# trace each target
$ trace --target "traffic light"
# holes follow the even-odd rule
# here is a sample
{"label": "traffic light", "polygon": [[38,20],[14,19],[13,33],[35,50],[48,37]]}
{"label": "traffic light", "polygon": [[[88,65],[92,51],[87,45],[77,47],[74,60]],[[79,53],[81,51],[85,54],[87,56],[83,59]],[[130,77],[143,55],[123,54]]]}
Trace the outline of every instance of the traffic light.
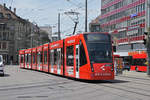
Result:
{"label": "traffic light", "polygon": [[145,38],[144,36],[143,43],[145,46],[147,43],[147,37],[148,39],[147,35],[148,37],[148,32],[144,32]]}

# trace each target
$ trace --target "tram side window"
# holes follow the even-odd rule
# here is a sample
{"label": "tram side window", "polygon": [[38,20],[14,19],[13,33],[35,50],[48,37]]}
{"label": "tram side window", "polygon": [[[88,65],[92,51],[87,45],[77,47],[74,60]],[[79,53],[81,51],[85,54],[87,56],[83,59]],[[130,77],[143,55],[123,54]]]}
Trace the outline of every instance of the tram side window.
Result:
{"label": "tram side window", "polygon": [[87,59],[85,52],[83,44],[81,44],[80,47],[80,66],[87,64],[87,60],[86,57]]}
{"label": "tram side window", "polygon": [[29,53],[28,59],[28,63],[31,64],[31,55]]}
{"label": "tram side window", "polygon": [[28,62],[28,54],[26,54],[26,59],[25,60],[27,64]]}
{"label": "tram side window", "polygon": [[35,61],[36,59],[36,55],[37,54],[33,53],[33,63],[37,62]]}
{"label": "tram side window", "polygon": [[44,64],[47,64],[47,51],[44,51]]}
{"label": "tram side window", "polygon": [[63,48],[61,48],[61,65],[63,65]]}
{"label": "tram side window", "polygon": [[23,63],[23,55],[21,55],[21,63]]}
{"label": "tram side window", "polygon": [[54,51],[53,53],[51,49],[50,52],[50,64],[53,65],[54,63]]}
{"label": "tram side window", "polygon": [[38,58],[40,63],[42,63],[43,55],[42,57],[42,52],[40,52],[39,57],[40,58]]}
{"label": "tram side window", "polygon": [[69,46],[69,48],[68,46],[66,50],[67,54],[67,59],[66,57],[67,61],[67,66],[73,66],[74,64],[74,46]]}
{"label": "tram side window", "polygon": [[58,53],[56,48],[54,51],[54,65],[57,65],[57,59]]}
{"label": "tram side window", "polygon": [[57,52],[57,64],[61,64],[60,60],[61,62],[61,58],[59,57],[61,57],[60,54],[62,52],[58,51]]}

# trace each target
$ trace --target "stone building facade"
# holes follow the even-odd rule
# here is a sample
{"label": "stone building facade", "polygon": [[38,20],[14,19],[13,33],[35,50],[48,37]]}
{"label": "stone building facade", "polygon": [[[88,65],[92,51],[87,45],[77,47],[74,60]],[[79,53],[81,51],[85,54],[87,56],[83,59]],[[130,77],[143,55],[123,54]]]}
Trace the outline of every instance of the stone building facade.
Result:
{"label": "stone building facade", "polygon": [[6,64],[18,64],[18,50],[23,49],[35,47],[41,44],[39,40],[40,40],[40,31],[38,26],[32,23],[27,20],[23,19],[16,15],[16,8],[14,8],[12,12],[11,7],[7,8],[5,4],[4,5],[0,5],[0,55],[3,55],[3,57],[5,61]]}
{"label": "stone building facade", "polygon": [[107,32],[111,34],[112,34],[115,44],[116,42],[117,52],[120,53],[126,53],[139,50],[146,50],[146,49],[143,43],[144,35],[145,30],[146,32],[145,24],[146,26],[146,9],[147,1],[149,0],[101,0],[101,14],[98,20],[98,23],[100,23],[100,27],[102,32]]}

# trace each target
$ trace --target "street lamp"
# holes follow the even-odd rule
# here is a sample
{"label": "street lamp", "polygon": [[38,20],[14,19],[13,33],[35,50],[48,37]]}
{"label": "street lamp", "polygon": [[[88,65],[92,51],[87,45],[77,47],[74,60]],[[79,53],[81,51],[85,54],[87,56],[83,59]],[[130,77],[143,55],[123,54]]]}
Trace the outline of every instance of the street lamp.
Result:
{"label": "street lamp", "polygon": [[85,0],[85,32],[87,32],[87,0]]}
{"label": "street lamp", "polygon": [[60,13],[58,13],[58,40],[62,39],[61,38],[60,33]]}

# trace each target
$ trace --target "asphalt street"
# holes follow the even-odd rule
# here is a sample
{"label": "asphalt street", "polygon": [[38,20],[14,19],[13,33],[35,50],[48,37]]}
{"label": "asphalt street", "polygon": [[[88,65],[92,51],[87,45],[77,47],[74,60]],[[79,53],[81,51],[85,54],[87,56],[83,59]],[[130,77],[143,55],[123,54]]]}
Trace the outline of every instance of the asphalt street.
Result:
{"label": "asphalt street", "polygon": [[15,66],[7,65],[9,66],[5,66],[5,75],[4,77],[0,77],[0,100],[150,100],[150,77],[147,76],[146,73],[130,71],[124,71],[122,75],[115,76],[115,80],[111,81],[95,81],[97,82],[82,81],[70,79],[46,73],[35,71],[23,69],[20,69],[19,66]]}

